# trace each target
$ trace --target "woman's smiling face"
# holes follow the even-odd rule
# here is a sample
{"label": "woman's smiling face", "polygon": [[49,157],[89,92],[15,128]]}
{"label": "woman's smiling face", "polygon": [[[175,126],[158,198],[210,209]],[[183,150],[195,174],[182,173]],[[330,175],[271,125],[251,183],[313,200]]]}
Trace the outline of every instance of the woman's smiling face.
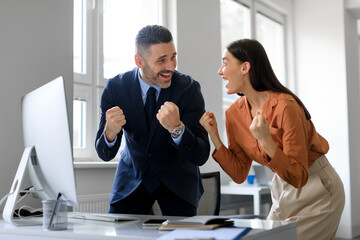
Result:
{"label": "woman's smiling face", "polygon": [[244,88],[248,82],[245,77],[246,73],[248,76],[249,68],[248,70],[249,64],[248,62],[242,62],[240,61],[236,58],[226,49],[224,52],[222,60],[222,64],[218,72],[219,75],[222,76],[223,81],[224,80],[229,82],[228,83],[225,87],[227,88],[227,94],[232,94],[236,93],[243,92]]}

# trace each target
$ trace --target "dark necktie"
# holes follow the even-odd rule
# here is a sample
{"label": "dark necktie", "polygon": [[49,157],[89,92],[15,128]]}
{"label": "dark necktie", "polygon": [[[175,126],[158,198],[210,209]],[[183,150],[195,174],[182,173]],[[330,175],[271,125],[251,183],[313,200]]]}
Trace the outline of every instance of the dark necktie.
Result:
{"label": "dark necktie", "polygon": [[147,118],[148,127],[150,127],[150,125],[152,121],[154,114],[156,106],[156,90],[154,87],[150,87],[148,90],[147,95],[145,106],[145,110]]}
{"label": "dark necktie", "polygon": [[[150,133],[150,127],[152,120],[154,117],[156,105],[156,90],[154,87],[150,87],[148,90],[145,105],[145,109],[147,120],[148,126],[148,130]],[[159,185],[160,185],[160,181],[153,170],[150,163],[148,163],[148,170],[145,174],[143,181],[143,183],[147,191],[151,192],[152,194]],[[149,158],[148,161],[152,161]]]}

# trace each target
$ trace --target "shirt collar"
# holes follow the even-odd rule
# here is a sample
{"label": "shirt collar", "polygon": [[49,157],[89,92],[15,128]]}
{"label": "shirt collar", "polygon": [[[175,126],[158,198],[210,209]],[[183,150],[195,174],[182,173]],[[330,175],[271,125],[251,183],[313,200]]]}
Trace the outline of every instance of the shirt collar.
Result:
{"label": "shirt collar", "polygon": [[159,95],[161,90],[161,87],[157,86],[152,86],[145,82],[141,77],[140,73],[140,69],[139,68],[138,74],[138,78],[141,90],[142,97],[146,99],[147,92],[150,87],[154,87],[156,90],[156,97],[158,98]]}
{"label": "shirt collar", "polygon": [[270,115],[273,110],[274,107],[278,104],[278,100],[280,93],[276,92],[270,92],[268,99],[265,103],[263,107],[263,111],[262,114],[266,117]]}
{"label": "shirt collar", "polygon": [[[262,115],[266,117],[269,116],[272,111],[273,107],[274,107],[277,105],[278,101],[278,97],[279,93],[275,92],[270,92],[269,96],[265,103],[264,102],[263,108]],[[250,113],[250,110],[248,102],[246,96],[242,96],[244,97],[240,97],[237,101],[238,101],[238,105],[241,110],[245,115]]]}

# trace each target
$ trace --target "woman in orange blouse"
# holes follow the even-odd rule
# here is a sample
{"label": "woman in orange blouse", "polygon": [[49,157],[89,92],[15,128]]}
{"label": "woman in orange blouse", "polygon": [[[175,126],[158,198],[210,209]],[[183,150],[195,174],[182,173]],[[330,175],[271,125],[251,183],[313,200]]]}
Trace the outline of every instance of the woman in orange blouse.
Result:
{"label": "woman in orange blouse", "polygon": [[204,113],[200,122],[207,131],[215,147],[213,157],[221,166],[224,171],[237,183],[242,183],[246,179],[253,161],[268,167],[275,173],[271,185],[271,192],[273,204],[267,219],[272,220],[296,221],[298,239],[318,239],[334,239],[344,206],[345,198],[342,181],[325,156],[329,149],[328,143],[315,129],[308,111],[299,98],[279,82],[273,71],[263,46],[256,40],[243,39],[230,43],[224,53],[221,66],[218,73],[228,83],[226,86],[228,95],[236,93],[241,96],[226,110],[226,128],[228,140],[228,148],[224,146],[219,136],[216,119],[213,113],[209,112]]}

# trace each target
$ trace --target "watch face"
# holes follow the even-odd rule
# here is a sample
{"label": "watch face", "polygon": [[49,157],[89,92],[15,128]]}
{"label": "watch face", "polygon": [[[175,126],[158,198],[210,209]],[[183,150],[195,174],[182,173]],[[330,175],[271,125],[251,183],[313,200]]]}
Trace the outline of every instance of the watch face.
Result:
{"label": "watch face", "polygon": [[173,138],[177,138],[183,131],[184,126],[182,122],[181,122],[180,126],[175,127],[172,131],[171,134],[171,135]]}
{"label": "watch face", "polygon": [[180,127],[176,127],[172,132],[171,134],[174,138],[175,137],[181,134],[181,128]]}

